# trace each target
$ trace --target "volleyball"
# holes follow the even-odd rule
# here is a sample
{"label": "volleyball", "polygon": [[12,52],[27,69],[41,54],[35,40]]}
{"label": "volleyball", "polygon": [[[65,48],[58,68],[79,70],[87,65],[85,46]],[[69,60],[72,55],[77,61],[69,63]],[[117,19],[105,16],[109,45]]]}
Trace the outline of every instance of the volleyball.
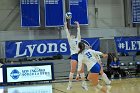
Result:
{"label": "volleyball", "polygon": [[71,19],[72,17],[72,13],[71,12],[67,12],[66,15],[66,19]]}

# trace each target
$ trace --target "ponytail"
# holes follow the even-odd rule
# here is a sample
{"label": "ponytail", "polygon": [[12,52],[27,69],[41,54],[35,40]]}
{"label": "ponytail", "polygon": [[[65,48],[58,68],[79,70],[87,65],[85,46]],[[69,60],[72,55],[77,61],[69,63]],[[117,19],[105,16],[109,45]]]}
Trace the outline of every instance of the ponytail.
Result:
{"label": "ponytail", "polygon": [[80,49],[78,53],[78,54],[82,53],[84,49]]}
{"label": "ponytail", "polygon": [[85,48],[85,44],[83,42],[79,42],[78,47],[80,49],[78,53],[78,54],[82,53]]}

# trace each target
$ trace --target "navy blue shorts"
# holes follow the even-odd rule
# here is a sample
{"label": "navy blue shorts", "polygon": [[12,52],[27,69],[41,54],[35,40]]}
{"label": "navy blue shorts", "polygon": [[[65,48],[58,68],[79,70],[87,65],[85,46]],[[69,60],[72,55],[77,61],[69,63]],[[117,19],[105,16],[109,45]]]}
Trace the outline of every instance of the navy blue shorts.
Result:
{"label": "navy blue shorts", "polygon": [[78,54],[72,54],[71,56],[71,60],[76,60],[78,63]]}
{"label": "navy blue shorts", "polygon": [[90,70],[91,73],[100,73],[101,68],[99,63],[97,62]]}

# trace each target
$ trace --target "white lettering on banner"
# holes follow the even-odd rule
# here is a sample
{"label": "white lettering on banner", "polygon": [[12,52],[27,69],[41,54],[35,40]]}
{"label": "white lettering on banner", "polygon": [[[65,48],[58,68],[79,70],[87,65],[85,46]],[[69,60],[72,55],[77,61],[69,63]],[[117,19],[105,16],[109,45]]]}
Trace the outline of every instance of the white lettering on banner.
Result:
{"label": "white lettering on banner", "polygon": [[20,54],[20,46],[22,42],[17,42],[15,43],[17,46],[16,50],[16,54],[15,58],[18,57],[25,56],[27,52],[27,50],[26,48],[23,54]]}
{"label": "white lettering on banner", "polygon": [[[43,52],[44,54],[47,49],[47,46],[44,44],[40,44],[37,48],[37,52],[42,54]],[[43,49],[41,52],[41,46],[43,46],[42,50]]]}
{"label": "white lettering on banner", "polygon": [[67,47],[66,43],[62,43],[61,45],[60,43],[60,52],[66,52],[67,50],[67,49],[66,45]]}
{"label": "white lettering on banner", "polygon": [[70,0],[70,5],[79,5],[80,2],[82,2],[82,0]]}
{"label": "white lettering on banner", "polygon": [[128,44],[128,40],[127,42],[126,40],[124,45],[126,45],[126,50],[131,50]]}
{"label": "white lettering on banner", "polygon": [[31,57],[33,53],[35,48],[37,45],[38,44],[33,44],[35,45],[27,45],[27,49],[28,48],[30,53],[30,57]]}
{"label": "white lettering on banner", "polygon": [[125,41],[125,43],[119,43],[118,46],[120,49],[124,49],[125,48],[127,50],[140,50],[140,41],[132,41],[131,40],[130,45],[128,41]]}
{"label": "white lettering on banner", "polygon": [[58,4],[59,0],[45,0],[45,4]]}
{"label": "white lettering on banner", "polygon": [[131,41],[132,49],[133,50],[137,50],[136,46],[137,42],[135,41]]}
{"label": "white lettering on banner", "polygon": [[139,50],[140,48],[140,41],[131,41],[130,46],[128,46],[128,41],[125,41],[126,46],[126,50]]}
{"label": "white lettering on banner", "polygon": [[21,0],[21,4],[38,4],[38,0]]}
{"label": "white lettering on banner", "polygon": [[[54,52],[58,52],[57,48],[57,44],[55,43],[48,43],[49,47],[48,53]],[[53,50],[53,48],[54,48],[54,49]]]}
{"label": "white lettering on banner", "polygon": [[[37,44],[27,45],[24,47],[22,45],[23,42],[18,42],[14,43],[16,44],[16,56],[15,54],[14,58],[18,57],[27,56],[27,51],[29,51],[29,57],[31,57],[35,51],[38,51],[36,52],[40,54],[47,53],[60,52],[58,51],[62,52],[66,52],[67,50],[67,44],[65,43],[61,43],[60,46],[59,50],[58,47],[57,43],[48,43],[46,44],[42,43],[38,45]],[[21,45],[23,50],[24,48],[24,50],[21,54]]]}

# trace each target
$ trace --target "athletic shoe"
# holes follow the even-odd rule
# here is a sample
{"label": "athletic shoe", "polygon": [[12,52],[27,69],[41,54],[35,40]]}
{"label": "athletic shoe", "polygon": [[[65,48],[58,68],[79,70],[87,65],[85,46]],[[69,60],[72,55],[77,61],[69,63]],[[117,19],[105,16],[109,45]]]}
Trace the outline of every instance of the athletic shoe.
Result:
{"label": "athletic shoe", "polygon": [[67,90],[71,90],[72,89],[72,85],[73,84],[69,83],[67,89]]}
{"label": "athletic shoe", "polygon": [[82,84],[82,88],[87,91],[88,89],[87,85],[85,81],[83,81]]}
{"label": "athletic shoe", "polygon": [[107,82],[106,85],[111,85],[111,81],[109,80],[108,84]]}
{"label": "athletic shoe", "polygon": [[119,78],[121,78],[121,75],[119,73]]}
{"label": "athletic shoe", "polygon": [[114,75],[111,75],[111,79],[114,79]]}
{"label": "athletic shoe", "polygon": [[88,91],[88,87],[86,85],[82,85],[82,88],[87,91]]}

